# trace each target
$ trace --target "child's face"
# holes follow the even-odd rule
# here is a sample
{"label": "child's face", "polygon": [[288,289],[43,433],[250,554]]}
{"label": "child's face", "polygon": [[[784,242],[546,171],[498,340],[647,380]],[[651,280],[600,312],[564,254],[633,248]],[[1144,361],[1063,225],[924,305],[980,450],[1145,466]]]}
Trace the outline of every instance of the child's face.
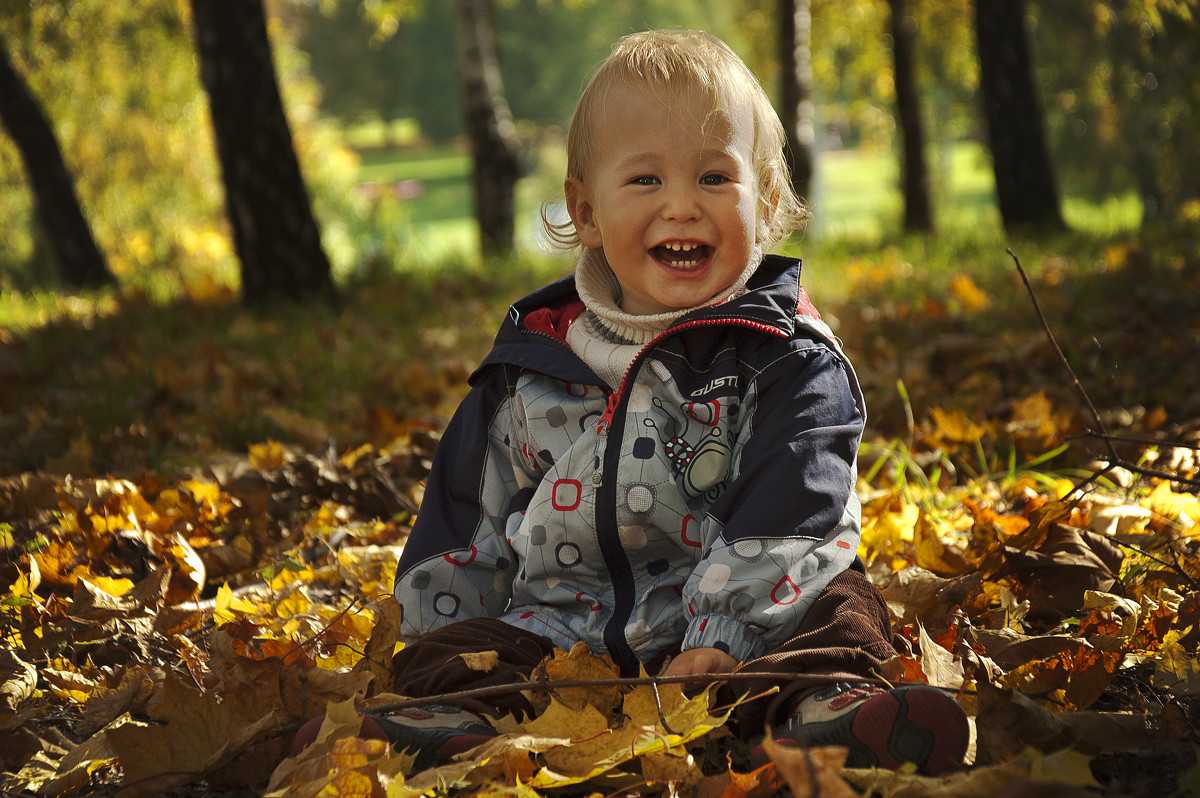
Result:
{"label": "child's face", "polygon": [[708,101],[677,96],[669,109],[662,100],[649,97],[638,88],[619,85],[607,96],[598,129],[594,131],[592,168],[583,180],[566,180],[567,205],[584,246],[602,249],[622,288],[621,309],[634,314],[660,313],[700,305],[733,283],[746,268],[756,240],[757,179],[753,167],[753,128],[748,107],[731,114],[712,114]]}

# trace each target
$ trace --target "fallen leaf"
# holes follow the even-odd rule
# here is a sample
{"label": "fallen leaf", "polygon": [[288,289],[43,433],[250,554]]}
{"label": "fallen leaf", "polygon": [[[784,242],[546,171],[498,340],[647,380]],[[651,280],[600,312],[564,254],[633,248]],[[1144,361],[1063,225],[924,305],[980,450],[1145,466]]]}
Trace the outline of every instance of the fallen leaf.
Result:
{"label": "fallen leaf", "polygon": [[1180,635],[1178,631],[1172,630],[1165,635],[1159,656],[1155,661],[1155,670],[1151,677],[1151,683],[1154,687],[1166,690],[1175,695],[1200,695],[1200,662],[1179,643]]}
{"label": "fallen leaf", "polygon": [[996,763],[1028,747],[1043,751],[1054,751],[1073,745],[1079,750],[1093,752],[1127,750],[1146,744],[1152,739],[1144,718],[1130,714],[1088,711],[1058,712],[1044,708],[1022,693],[980,683],[978,687],[977,742],[977,762],[984,764]]}
{"label": "fallen leaf", "polygon": [[3,707],[10,711],[16,710],[21,704],[32,696],[36,687],[38,675],[37,670],[32,664],[23,661],[14,649],[0,646],[0,671],[4,676],[4,681],[0,683],[0,699],[3,703]]}
{"label": "fallen leaf", "polygon": [[775,741],[769,735],[763,741],[763,748],[774,763],[778,773],[787,783],[794,798],[858,798],[858,794],[840,775],[847,753],[846,748],[830,747],[809,748],[799,745],[783,745]]}
{"label": "fallen leaf", "polygon": [[474,671],[486,673],[494,669],[499,660],[499,656],[498,651],[494,651],[464,653],[459,655],[469,669]]}

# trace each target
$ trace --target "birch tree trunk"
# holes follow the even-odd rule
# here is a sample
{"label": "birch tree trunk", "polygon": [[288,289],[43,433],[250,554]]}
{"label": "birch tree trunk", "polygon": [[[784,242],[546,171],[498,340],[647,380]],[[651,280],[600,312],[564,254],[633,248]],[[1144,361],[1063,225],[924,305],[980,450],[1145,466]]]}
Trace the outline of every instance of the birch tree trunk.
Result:
{"label": "birch tree trunk", "polygon": [[781,83],[781,119],[788,139],[788,156],[793,187],[797,195],[806,203],[811,199],[813,178],[815,171],[815,107],[812,97],[813,78],[811,60],[811,13],[810,0],[779,0],[779,48]]}

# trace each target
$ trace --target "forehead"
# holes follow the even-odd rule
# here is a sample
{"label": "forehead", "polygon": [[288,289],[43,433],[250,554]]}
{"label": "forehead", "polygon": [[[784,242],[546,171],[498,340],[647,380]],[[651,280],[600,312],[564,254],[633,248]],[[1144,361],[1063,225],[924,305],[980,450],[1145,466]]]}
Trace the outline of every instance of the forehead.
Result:
{"label": "forehead", "polygon": [[720,148],[753,136],[752,114],[747,103],[729,102],[710,87],[618,81],[606,92],[595,119],[593,133],[597,143],[608,147],[634,144],[635,140],[663,138],[664,144],[667,140],[692,139]]}

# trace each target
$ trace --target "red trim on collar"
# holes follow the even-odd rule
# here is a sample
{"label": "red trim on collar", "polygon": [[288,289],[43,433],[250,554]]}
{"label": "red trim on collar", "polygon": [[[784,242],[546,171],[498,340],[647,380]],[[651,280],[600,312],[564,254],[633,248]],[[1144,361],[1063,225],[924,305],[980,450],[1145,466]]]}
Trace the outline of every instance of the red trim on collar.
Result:
{"label": "red trim on collar", "polygon": [[818,320],[822,319],[821,315],[813,304],[804,287],[799,287],[799,292],[797,310],[797,315],[809,317]]}
{"label": "red trim on collar", "polygon": [[575,301],[557,308],[540,308],[531,312],[525,317],[524,326],[526,330],[547,334],[565,343],[567,331],[576,318],[584,312],[585,306],[582,301]]}

